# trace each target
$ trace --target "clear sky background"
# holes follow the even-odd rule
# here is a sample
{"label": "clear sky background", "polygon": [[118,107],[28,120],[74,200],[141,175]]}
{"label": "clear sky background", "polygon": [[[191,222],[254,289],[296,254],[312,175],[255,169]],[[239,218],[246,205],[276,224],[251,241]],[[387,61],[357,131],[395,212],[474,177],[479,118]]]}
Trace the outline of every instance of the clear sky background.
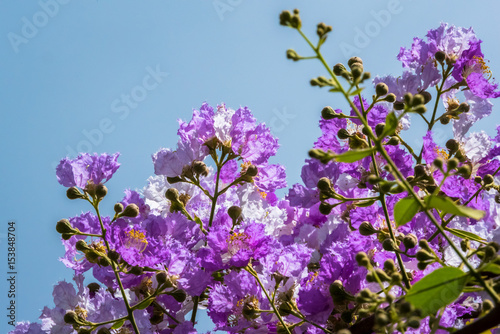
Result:
{"label": "clear sky background", "polygon": [[[309,79],[326,73],[317,61],[292,62],[285,58],[285,49],[294,48],[301,56],[311,54],[304,42],[293,30],[279,26],[278,15],[284,9],[300,8],[305,32],[315,39],[315,25],[322,21],[333,26],[333,31],[324,47],[324,53],[329,63],[345,62],[352,55],[362,56],[366,69],[373,74],[401,73],[401,65],[396,59],[400,46],[410,46],[414,36],[423,36],[442,21],[473,28],[483,42],[483,50],[495,75],[500,72],[500,3],[493,1],[306,1],[205,0],[201,1],[59,0],[26,1],[0,0],[0,154],[1,158],[0,171],[0,333],[8,332],[7,324],[6,245],[7,222],[12,219],[17,225],[17,320],[35,321],[45,304],[53,308],[52,287],[59,279],[71,280],[72,274],[58,260],[64,251],[54,225],[59,219],[74,216],[90,209],[83,201],[69,201],[65,196],[65,188],[57,183],[54,167],[63,156],[75,157],[77,151],[120,153],[121,168],[108,184],[109,193],[103,204],[104,211],[111,213],[113,204],[122,198],[125,188],[141,189],[153,171],[151,155],[161,147],[176,146],[177,118],[190,119],[192,110],[206,101],[213,105],[224,101],[231,108],[248,105],[258,120],[266,122],[280,139],[281,147],[275,161],[286,165],[289,185],[300,181],[300,167],[319,132],[317,125],[321,109],[326,105],[346,107],[340,97],[309,86]],[[494,114],[479,124],[491,134],[499,122],[498,111],[494,108]],[[416,124],[416,130],[406,134],[407,141],[413,144],[419,141]],[[204,315],[198,329],[211,329]],[[349,48],[359,49],[351,55]]]}

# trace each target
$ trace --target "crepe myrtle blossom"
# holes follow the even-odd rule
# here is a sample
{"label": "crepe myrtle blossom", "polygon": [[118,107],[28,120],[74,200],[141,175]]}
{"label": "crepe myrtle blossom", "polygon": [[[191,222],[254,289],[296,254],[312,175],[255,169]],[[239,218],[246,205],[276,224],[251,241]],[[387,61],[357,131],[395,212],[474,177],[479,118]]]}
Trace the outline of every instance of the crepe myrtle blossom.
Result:
{"label": "crepe myrtle blossom", "polygon": [[120,165],[117,161],[120,153],[116,153],[112,155],[104,154],[99,155],[95,154],[82,153],[77,158],[73,159],[63,158],[56,169],[57,178],[60,184],[66,187],[74,187],[85,188],[90,183],[95,184],[104,183],[108,181],[118,169]]}
{"label": "crepe myrtle blossom", "polygon": [[[268,164],[269,158],[275,154],[279,146],[276,138],[270,133],[270,129],[263,123],[257,123],[250,110],[246,106],[235,110],[228,108],[223,104],[218,106],[216,111],[205,102],[198,110],[194,110],[192,118],[190,122],[179,121],[177,150],[162,149],[153,155],[153,159],[156,175],[164,175],[171,178],[188,175],[195,161],[203,161],[213,150],[220,149],[227,155],[227,160],[222,167],[221,176],[223,181],[229,183],[233,181],[239,176],[245,173],[248,167],[252,165],[258,167],[258,173],[255,177],[255,183],[258,187],[267,192],[272,192],[276,189],[286,186],[284,169],[281,165]],[[239,172],[238,164],[233,159],[241,160],[241,171]]]}
{"label": "crepe myrtle blossom", "polygon": [[[483,132],[469,132],[475,122],[493,113],[490,99],[499,96],[481,50],[481,43],[472,30],[442,24],[436,29],[430,30],[425,39],[415,38],[410,48],[401,48],[398,58],[404,67],[402,75],[375,77],[374,84],[385,83],[397,102],[403,101],[407,93],[429,95],[423,92],[436,85],[445,110],[446,120],[453,119],[453,135],[444,146],[437,145],[434,125],[440,125],[436,117],[428,125],[421,148],[410,147],[402,138],[410,125],[409,109],[399,110],[389,99],[372,101],[356,93],[345,113],[338,108],[319,121],[321,134],[312,148],[350,157],[324,163],[311,154],[302,167],[301,182],[292,186],[282,199],[275,191],[286,186],[285,167],[269,162],[278,149],[278,142],[264,123],[258,123],[248,108],[231,109],[222,104],[215,108],[205,103],[186,121],[179,120],[178,141],[175,149],[162,148],[153,155],[154,174],[141,190],[127,190],[115,206],[113,216],[104,216],[108,197],[92,195],[92,186],[106,183],[118,169],[117,154],[83,154],[74,159],[64,158],[56,168],[57,180],[65,187],[79,187],[92,196],[67,196],[89,200],[95,212],[86,212],[58,223],[65,252],[60,262],[74,271],[74,284],[63,281],[54,286],[53,303],[43,309],[39,323],[20,322],[11,333],[87,334],[92,326],[102,334],[113,326],[112,333],[173,334],[196,334],[200,328],[196,315],[199,308],[205,307],[216,329],[233,333],[333,333],[373,317],[378,328],[399,330],[416,318],[404,333],[440,333],[445,327],[458,328],[465,326],[465,318],[487,304],[478,292],[465,292],[440,310],[438,317],[423,317],[410,303],[406,312],[400,312],[401,305],[421,279],[444,267],[464,268],[462,254],[483,277],[490,275],[482,266],[497,255],[497,245],[489,242],[500,240],[500,178],[495,176],[500,166],[500,125],[494,138]],[[429,214],[419,209],[403,224],[397,214],[398,203],[410,197],[408,191],[411,187],[422,200],[435,196],[469,208],[483,211],[484,215],[462,215],[462,211],[445,223],[448,208],[436,210],[428,204]],[[431,221],[432,215],[448,230],[452,244],[439,235],[431,240],[436,228]],[[383,131],[386,122],[394,122],[389,137]],[[378,139],[371,139],[363,124],[371,127]],[[326,27],[320,23],[317,35],[324,37]],[[123,214],[126,207],[133,207],[133,214]],[[391,119],[393,111],[398,118],[398,125]],[[458,252],[452,248],[453,243],[462,246]],[[457,231],[468,233],[465,241]],[[214,162],[204,164],[208,156]]]}

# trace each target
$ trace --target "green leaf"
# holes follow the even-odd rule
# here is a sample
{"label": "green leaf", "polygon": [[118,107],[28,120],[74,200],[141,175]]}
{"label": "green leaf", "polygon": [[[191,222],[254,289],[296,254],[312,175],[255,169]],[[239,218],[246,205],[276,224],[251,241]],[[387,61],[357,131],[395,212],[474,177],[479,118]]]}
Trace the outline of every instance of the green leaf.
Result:
{"label": "green leaf", "polygon": [[468,239],[474,241],[483,242],[487,240],[473,233],[466,231],[458,229],[450,228],[444,228],[448,231],[454,235],[460,238],[464,239]]}
{"label": "green leaf", "polygon": [[139,304],[134,308],[139,309],[141,310],[147,308],[154,300],[154,298],[151,298],[151,299],[144,301]]}
{"label": "green leaf", "polygon": [[350,96],[355,96],[362,92],[364,88],[364,87],[360,88],[359,88],[354,91],[349,93]]}
{"label": "green leaf", "polygon": [[339,155],[334,155],[333,158],[338,162],[350,163],[355,162],[364,158],[368,156],[373,152],[374,152],[374,148],[367,148],[369,149],[351,150],[346,152]]}
{"label": "green leaf", "polygon": [[358,202],[355,202],[354,205],[356,205],[358,207],[368,207],[374,204],[376,200],[375,199],[371,199],[369,200],[362,201]]}
{"label": "green leaf", "polygon": [[121,319],[123,320],[117,321],[112,327],[111,325],[111,329],[118,329],[123,326],[124,322],[125,324],[125,319]]}
{"label": "green leaf", "polygon": [[432,272],[413,285],[410,289],[405,298],[409,302],[416,308],[422,310],[424,317],[428,315],[434,314],[441,308],[451,303],[459,297],[467,282],[468,275],[458,268],[452,267],[443,267]]}
{"label": "green leaf", "polygon": [[476,220],[480,220],[484,217],[485,213],[484,211],[478,210],[468,207],[459,205],[452,201],[449,197],[435,196],[428,196],[425,200],[428,207],[440,210],[447,213],[459,216],[469,217]]}
{"label": "green leaf", "polygon": [[391,111],[386,117],[384,130],[381,135],[380,138],[384,138],[388,135],[393,135],[399,123],[398,119],[395,113]]}
{"label": "green leaf", "polygon": [[495,274],[500,275],[500,265],[493,263],[488,263],[486,266],[481,269],[481,272],[487,272]]}
{"label": "green leaf", "polygon": [[413,218],[418,212],[420,208],[420,205],[416,199],[412,197],[406,197],[397,202],[394,207],[394,217],[397,227],[401,226],[407,223],[413,219]]}

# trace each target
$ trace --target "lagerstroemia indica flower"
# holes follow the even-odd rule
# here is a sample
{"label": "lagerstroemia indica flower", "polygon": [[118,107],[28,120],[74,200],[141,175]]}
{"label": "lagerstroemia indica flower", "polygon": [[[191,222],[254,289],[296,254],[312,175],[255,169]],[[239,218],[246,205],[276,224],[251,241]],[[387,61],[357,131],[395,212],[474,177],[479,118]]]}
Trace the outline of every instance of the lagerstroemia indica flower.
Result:
{"label": "lagerstroemia indica flower", "polygon": [[[195,334],[199,328],[195,315],[199,307],[206,307],[215,329],[235,333],[283,333],[283,322],[293,334],[332,332],[358,322],[371,312],[379,328],[384,328],[384,309],[404,303],[403,275],[412,285],[443,266],[461,267],[462,260],[441,235],[430,240],[436,229],[425,212],[419,211],[400,226],[395,209],[408,196],[411,186],[421,199],[445,195],[455,204],[483,211],[485,216],[447,215],[445,211],[433,213],[436,219],[452,217],[446,223],[453,242],[460,245],[474,267],[481,266],[484,258],[473,257],[472,249],[487,245],[496,250],[489,242],[500,239],[498,177],[494,177],[500,166],[500,134],[493,138],[484,132],[469,132],[475,122],[489,115],[493,108],[489,99],[500,95],[488,69],[479,40],[472,30],[442,24],[428,33],[426,39],[415,38],[410,48],[401,48],[398,58],[403,64],[403,75],[375,77],[374,84],[385,83],[398,103],[411,101],[407,94],[422,94],[443,80],[441,65],[449,67],[440,94],[445,110],[445,122],[453,118],[453,137],[444,145],[438,139],[431,123],[422,139],[421,153],[412,150],[402,138],[410,125],[409,113],[386,99],[371,102],[360,94],[354,97],[347,113],[337,108],[332,118],[320,120],[321,135],[314,144],[314,149],[332,152],[337,155],[358,150],[370,153],[352,162],[322,161],[314,158],[306,159],[301,171],[302,183],[293,185],[283,200],[274,191],[286,186],[285,167],[269,162],[278,150],[278,142],[264,123],[258,123],[248,108],[231,109],[222,104],[214,108],[206,103],[194,111],[190,122],[180,120],[176,150],[161,149],[153,155],[154,173],[143,190],[126,190],[123,199],[114,205],[114,216],[101,215],[97,206],[106,203],[103,196],[91,196],[96,214],[89,212],[70,218],[60,227],[65,253],[60,262],[75,272],[75,285],[62,281],[53,288],[54,306],[42,309],[41,324],[22,322],[10,333],[76,333],[75,328],[111,328],[114,318],[129,317],[114,333],[133,333],[136,327],[144,334]],[[62,186],[88,189],[89,185],[106,183],[119,168],[117,154],[83,154],[74,159],[63,158],[55,171]],[[466,292],[442,309],[437,320],[442,328],[464,326],[464,317],[476,311],[473,304],[484,303],[481,294]],[[433,333],[437,327],[424,315],[418,330],[405,327],[406,333]],[[364,120],[376,133],[377,139],[371,139],[355,109],[368,111]],[[393,111],[397,118],[391,133],[384,137],[383,132]],[[84,287],[84,274],[91,270],[95,280]],[[457,231],[475,236],[465,244]],[[410,185],[406,189],[400,185],[406,180]],[[461,101],[468,105],[458,111]]]}
{"label": "lagerstroemia indica flower", "polygon": [[56,168],[56,174],[60,184],[66,187],[75,187],[85,188],[89,182],[96,184],[103,183],[109,180],[121,165],[116,161],[120,153],[116,153],[112,155],[104,154],[99,155],[93,154],[83,153],[73,160],[67,158],[63,159]]}

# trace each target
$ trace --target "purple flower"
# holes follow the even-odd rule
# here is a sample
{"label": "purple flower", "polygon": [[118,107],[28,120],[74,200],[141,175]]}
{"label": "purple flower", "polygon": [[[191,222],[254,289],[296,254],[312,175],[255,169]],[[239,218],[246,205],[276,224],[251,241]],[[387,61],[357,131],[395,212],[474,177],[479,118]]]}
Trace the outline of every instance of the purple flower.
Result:
{"label": "purple flower", "polygon": [[15,329],[9,332],[8,334],[46,334],[49,332],[42,330],[42,329],[41,325],[37,323],[23,322],[18,322],[16,325]]}
{"label": "purple flower", "polygon": [[66,187],[71,187],[76,186],[81,188],[85,188],[89,182],[95,184],[103,183],[109,180],[117,170],[119,168],[120,164],[116,161],[120,153],[116,153],[112,155],[105,154],[97,155],[98,154],[91,155],[87,153],[83,153],[75,159],[71,160],[67,158],[62,159],[56,169],[56,174],[60,184]]}

